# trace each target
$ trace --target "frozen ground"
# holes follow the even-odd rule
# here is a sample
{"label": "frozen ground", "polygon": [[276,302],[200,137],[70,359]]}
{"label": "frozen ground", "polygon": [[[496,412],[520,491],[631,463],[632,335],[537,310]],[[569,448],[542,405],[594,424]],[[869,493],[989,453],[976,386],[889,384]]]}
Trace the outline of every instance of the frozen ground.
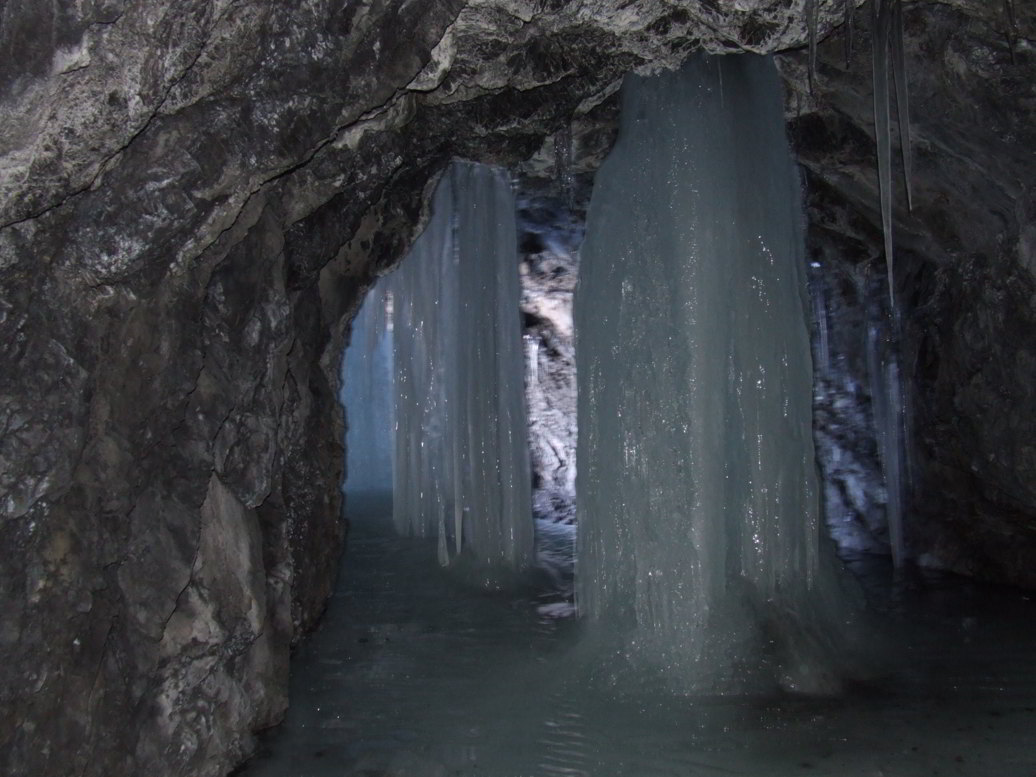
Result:
{"label": "frozen ground", "polygon": [[580,624],[565,615],[564,596],[553,585],[571,586],[563,536],[553,536],[550,568],[510,593],[488,592],[466,585],[454,570],[442,570],[435,561],[434,540],[407,540],[380,533],[361,521],[354,522],[337,592],[320,629],[298,652],[293,665],[291,705],[285,724],[262,738],[259,755],[239,772],[243,777],[651,777],[827,775],[833,777],[1034,777],[1036,766],[1036,602],[1018,591],[983,588],[956,578],[931,576],[895,586],[881,563],[855,562],[895,648],[882,673],[831,697],[695,697],[672,695],[645,679],[642,691],[619,691],[583,641]]}

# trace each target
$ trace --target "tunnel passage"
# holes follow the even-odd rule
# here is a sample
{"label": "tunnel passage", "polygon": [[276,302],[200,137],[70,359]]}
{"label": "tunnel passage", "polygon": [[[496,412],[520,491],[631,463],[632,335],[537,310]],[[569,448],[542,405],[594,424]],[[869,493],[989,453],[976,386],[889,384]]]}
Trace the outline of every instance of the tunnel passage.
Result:
{"label": "tunnel passage", "polygon": [[[252,732],[284,714],[290,649],[316,622],[332,589],[342,537],[338,493],[342,455],[337,391],[344,322],[365,287],[404,253],[422,219],[427,183],[451,156],[515,164],[565,124],[591,124],[621,75],[634,67],[673,67],[695,49],[780,51],[792,140],[806,177],[810,249],[833,274],[870,273],[881,262],[873,150],[867,5],[856,14],[856,45],[846,68],[841,4],[818,3],[816,78],[808,78],[806,4],[759,0],[729,6],[595,3],[553,4],[514,14],[501,3],[188,3],[191,11],[128,0],[117,14],[109,4],[6,3],[0,31],[3,139],[0,191],[0,403],[2,411],[0,522],[4,701],[0,756],[14,773],[107,775],[121,773],[218,775],[252,750]],[[917,465],[923,485],[914,549],[932,563],[976,576],[1033,585],[1032,358],[1032,159],[1033,5],[981,5],[954,1],[903,6],[916,147],[914,212],[895,208],[898,274],[906,316],[906,369],[916,365]],[[218,559],[220,521],[242,515],[259,528],[222,581],[248,583],[244,599],[193,567]],[[262,640],[245,626],[257,602]]]}

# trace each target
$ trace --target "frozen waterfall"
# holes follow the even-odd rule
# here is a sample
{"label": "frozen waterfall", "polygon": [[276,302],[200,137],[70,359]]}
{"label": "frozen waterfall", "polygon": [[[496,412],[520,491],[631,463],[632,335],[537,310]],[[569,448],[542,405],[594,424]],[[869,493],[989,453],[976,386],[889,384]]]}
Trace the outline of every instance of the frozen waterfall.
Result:
{"label": "frozen waterfall", "polygon": [[[377,299],[391,298],[392,381],[379,390],[394,397],[393,520],[400,534],[438,538],[440,561],[445,564],[463,551],[471,557],[483,583],[494,584],[497,579],[486,570],[521,569],[529,564],[534,550],[526,411],[524,404],[524,366],[519,314],[519,287],[514,199],[509,179],[503,171],[474,163],[453,162],[435,192],[429,223],[397,270],[380,280],[371,294]],[[370,335],[365,342],[375,353],[381,340]],[[369,364],[378,365],[377,356],[365,355]]]}
{"label": "frozen waterfall", "polygon": [[621,128],[617,144],[598,174],[590,208],[575,306],[579,388],[577,604],[582,614],[622,641],[618,653],[637,667],[656,666],[676,685],[694,690],[725,692],[775,683],[804,691],[823,690],[829,682],[827,637],[844,629],[845,612],[833,557],[821,552],[817,478],[811,430],[811,376],[800,183],[785,137],[780,82],[770,58],[747,56],[694,58],[680,70],[649,78],[630,76],[623,87]]}

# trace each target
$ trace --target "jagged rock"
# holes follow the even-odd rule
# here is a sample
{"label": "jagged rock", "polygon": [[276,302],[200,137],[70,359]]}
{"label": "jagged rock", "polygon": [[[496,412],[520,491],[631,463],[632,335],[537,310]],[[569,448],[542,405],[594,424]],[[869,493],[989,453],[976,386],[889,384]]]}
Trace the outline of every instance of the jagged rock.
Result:
{"label": "jagged rock", "polygon": [[521,304],[526,363],[526,396],[528,408],[530,457],[533,476],[533,509],[537,517],[571,523],[575,516],[576,439],[576,369],[572,306],[578,271],[578,251],[582,239],[585,210],[574,210],[558,196],[527,194],[519,199]]}
{"label": "jagged rock", "polygon": [[[346,319],[375,275],[400,257],[419,226],[435,176],[452,155],[505,164],[527,159],[556,130],[602,105],[627,70],[677,64],[692,49],[774,51],[805,43],[803,0],[682,3],[593,0],[571,3],[439,0],[385,3],[108,0],[70,5],[10,0],[0,11],[0,537],[5,561],[0,567],[0,762],[11,775],[219,775],[249,751],[252,731],[275,722],[284,707],[288,646],[316,622],[333,583],[343,532],[340,507],[342,417],[336,398]],[[994,433],[995,395],[1005,380],[1033,374],[1020,333],[1026,279],[1016,252],[1032,267],[1034,238],[1028,189],[1004,188],[984,210],[975,203],[992,166],[995,181],[1034,180],[1030,157],[1006,153],[994,122],[980,135],[930,135],[933,156],[918,152],[918,175],[958,180],[948,191],[920,184],[923,231],[899,217],[901,236],[928,235],[913,250],[952,250],[967,261],[936,263],[915,286],[934,291],[910,320],[940,325],[916,346],[926,377],[932,467],[961,468],[992,510],[1014,464],[1020,515],[1031,515],[1031,451],[1018,428]],[[972,56],[958,36],[934,79],[958,78],[981,106],[999,106],[1022,147],[1031,75],[1031,16],[1021,13],[1014,45],[1018,71],[1002,68],[1002,45],[984,7],[971,2],[924,7],[924,14],[958,14],[983,49]],[[847,136],[860,138],[853,174],[810,189],[861,212],[866,241],[873,241],[873,195],[857,121],[845,121]],[[988,87],[981,53],[1017,81]],[[810,158],[821,133],[800,152],[816,183],[830,162]],[[1010,345],[1000,367],[978,357],[999,336]],[[823,35],[840,19],[841,10],[825,7],[819,24]],[[974,281],[987,282],[981,307],[966,304]],[[863,92],[848,85],[844,97],[864,116]],[[1007,399],[1022,404],[1032,383],[1017,381]],[[1015,440],[1011,463],[995,442]],[[959,204],[970,219],[946,218]],[[973,449],[968,428],[984,435]]]}

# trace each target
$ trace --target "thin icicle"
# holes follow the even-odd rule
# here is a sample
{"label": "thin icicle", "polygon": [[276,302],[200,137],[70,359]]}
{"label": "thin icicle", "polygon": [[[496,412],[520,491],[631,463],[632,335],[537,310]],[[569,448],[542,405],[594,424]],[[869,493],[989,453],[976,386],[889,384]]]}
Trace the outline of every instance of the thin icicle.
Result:
{"label": "thin icicle", "polygon": [[875,131],[877,151],[879,193],[890,302],[894,311],[892,211],[891,139],[890,124],[888,43],[892,0],[872,0],[872,78]]}
{"label": "thin icicle", "polygon": [[1013,0],[1004,0],[1004,7],[1007,20],[1007,28],[1006,35],[1011,58],[1012,64],[1016,64],[1016,49],[1017,27]]}
{"label": "thin icicle", "polygon": [[845,66],[847,70],[850,68],[851,59],[853,51],[854,18],[855,12],[855,0],[844,0],[844,8],[843,35],[845,59]]}
{"label": "thin icicle", "polygon": [[566,125],[563,129],[558,130],[554,137],[555,159],[555,178],[562,197],[569,209],[574,206],[575,188],[575,179],[572,167],[572,135],[570,127]]}
{"label": "thin icicle", "polygon": [[1004,0],[1005,9],[1010,27],[1013,33],[1016,28],[1016,19],[1013,0]]}
{"label": "thin icicle", "polygon": [[814,95],[816,80],[817,36],[819,11],[819,0],[806,0],[806,8],[808,35],[808,73],[810,93]]}
{"label": "thin icicle", "polygon": [[908,210],[912,210],[912,169],[908,91],[904,47],[904,29],[902,1],[894,0],[892,7],[892,26],[891,33],[892,67],[896,88],[896,106],[899,129]]}

